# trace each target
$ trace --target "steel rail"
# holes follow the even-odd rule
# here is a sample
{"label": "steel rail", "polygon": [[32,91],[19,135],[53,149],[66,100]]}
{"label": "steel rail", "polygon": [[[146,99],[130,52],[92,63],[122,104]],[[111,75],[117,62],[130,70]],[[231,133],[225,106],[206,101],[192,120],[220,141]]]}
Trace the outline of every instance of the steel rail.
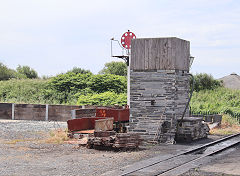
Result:
{"label": "steel rail", "polygon": [[177,166],[164,171],[164,172],[154,175],[155,176],[161,176],[161,175],[163,176],[167,174],[168,174],[168,172],[175,170],[186,165],[191,163],[192,162],[202,159],[205,157],[214,155],[218,153],[228,149],[240,143],[240,141],[236,141],[238,142],[235,142],[226,147],[223,148],[209,153],[210,154],[206,154],[194,159],[192,159],[184,163]]}
{"label": "steel rail", "polygon": [[[208,147],[215,145],[220,143],[231,139],[235,137],[240,136],[240,133],[238,133],[236,134],[230,135],[212,142],[208,143],[198,147],[190,149],[189,150],[175,155],[168,158],[157,161],[139,168],[135,168],[134,170],[129,171],[122,174],[120,175],[122,176],[126,176],[133,173],[149,167],[160,163],[177,157],[183,155],[185,155],[197,152],[207,148]],[[240,141],[238,141],[230,146],[225,148],[218,151],[215,151],[211,153],[206,155],[206,156],[204,155],[198,158],[193,159],[190,161],[186,162],[183,164],[170,169],[159,174],[164,174],[162,173],[167,172],[183,165],[188,163],[199,159],[203,157],[214,155],[214,153],[218,153],[222,151],[239,143],[240,143]]]}

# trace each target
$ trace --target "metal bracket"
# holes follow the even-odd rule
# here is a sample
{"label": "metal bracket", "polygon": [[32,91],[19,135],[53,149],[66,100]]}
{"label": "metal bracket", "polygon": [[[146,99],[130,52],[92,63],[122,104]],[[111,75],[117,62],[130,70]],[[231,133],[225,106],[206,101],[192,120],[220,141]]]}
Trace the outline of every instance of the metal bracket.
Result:
{"label": "metal bracket", "polygon": [[[111,40],[111,57],[113,57],[119,58],[124,60],[128,67],[129,65],[129,56],[128,55],[124,55],[124,51],[128,52],[129,54],[129,50],[126,49],[122,47],[118,40],[115,40],[113,37]],[[116,55],[114,56],[112,50],[112,43],[113,41],[118,42],[118,44],[122,49],[122,55]]]}

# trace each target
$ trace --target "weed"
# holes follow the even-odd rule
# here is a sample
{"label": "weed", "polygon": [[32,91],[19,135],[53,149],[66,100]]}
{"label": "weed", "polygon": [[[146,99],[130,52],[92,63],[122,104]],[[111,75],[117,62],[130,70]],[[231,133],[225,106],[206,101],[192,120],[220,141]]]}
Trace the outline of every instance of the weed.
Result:
{"label": "weed", "polygon": [[56,130],[53,130],[49,132],[49,137],[43,141],[46,143],[48,143],[61,144],[65,142],[63,141],[67,141],[69,139],[67,135],[67,130],[60,129]]}
{"label": "weed", "polygon": [[15,140],[6,141],[5,144],[15,144],[19,142],[23,142],[32,141],[32,139],[13,139]]}
{"label": "weed", "polygon": [[237,120],[228,115],[223,115],[222,122],[220,126],[215,128],[211,129],[210,134],[221,135],[230,135],[236,133],[240,133],[240,125],[239,125]]}

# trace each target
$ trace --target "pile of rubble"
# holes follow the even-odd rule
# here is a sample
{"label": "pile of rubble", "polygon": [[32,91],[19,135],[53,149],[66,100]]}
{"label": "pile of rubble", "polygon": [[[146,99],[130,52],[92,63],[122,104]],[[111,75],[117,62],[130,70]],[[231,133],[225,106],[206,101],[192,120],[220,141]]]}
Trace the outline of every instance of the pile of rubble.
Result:
{"label": "pile of rubble", "polygon": [[201,117],[185,117],[182,119],[178,118],[178,124],[176,136],[175,140],[178,141],[190,141],[203,138],[206,138],[209,131],[210,130],[208,126],[204,121],[203,123],[203,118]]}
{"label": "pile of rubble", "polygon": [[87,143],[87,148],[103,148],[122,149],[134,149],[138,148],[142,141],[142,140],[138,134],[134,133],[117,133],[114,131],[102,131],[98,132],[94,132],[93,136],[89,135]]}
{"label": "pile of rubble", "polygon": [[[125,107],[127,108],[121,109],[99,108],[96,111],[95,117],[84,117],[73,119],[67,121],[68,125],[68,136],[71,138],[78,138],[78,144],[82,146],[86,146],[87,148],[120,149],[134,149],[138,148],[142,141],[139,134],[133,133],[126,133],[126,127],[129,122],[129,108]],[[75,110],[75,113],[82,114],[77,111],[82,111],[80,110]]]}

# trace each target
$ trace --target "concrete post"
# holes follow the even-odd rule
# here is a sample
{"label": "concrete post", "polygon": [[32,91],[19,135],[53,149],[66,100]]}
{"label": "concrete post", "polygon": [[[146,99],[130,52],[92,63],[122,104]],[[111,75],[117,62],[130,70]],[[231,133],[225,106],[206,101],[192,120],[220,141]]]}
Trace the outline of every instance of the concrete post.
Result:
{"label": "concrete post", "polygon": [[46,106],[46,110],[45,121],[48,121],[48,109],[49,105],[47,103]]}
{"label": "concrete post", "polygon": [[15,118],[15,115],[14,117],[15,114],[14,115],[15,110],[15,104],[13,102],[12,107],[12,120],[16,119]]}
{"label": "concrete post", "polygon": [[72,119],[76,119],[76,110],[71,110],[71,117]]}

